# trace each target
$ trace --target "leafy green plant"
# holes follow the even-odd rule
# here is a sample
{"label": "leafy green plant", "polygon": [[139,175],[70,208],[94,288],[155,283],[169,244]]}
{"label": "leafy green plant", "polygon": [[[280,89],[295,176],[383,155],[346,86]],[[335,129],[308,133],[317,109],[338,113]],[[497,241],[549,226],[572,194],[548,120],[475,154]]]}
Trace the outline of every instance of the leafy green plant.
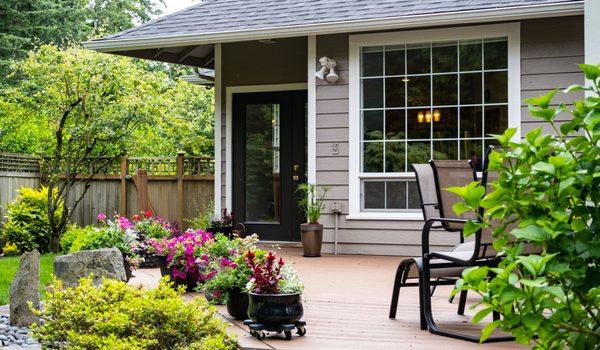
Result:
{"label": "leafy green plant", "polygon": [[126,283],[114,280],[105,280],[100,287],[93,286],[91,278],[84,278],[77,287],[64,288],[58,279],[50,286],[43,310],[36,311],[44,323],[33,327],[33,335],[46,347],[65,349],[135,349],[160,350],[164,349],[191,350],[232,350],[237,348],[235,337],[226,333],[224,324],[216,314],[216,310],[207,304],[205,298],[198,298],[188,302],[181,297],[183,289],[173,290],[166,279],[162,280],[158,288],[150,290],[129,286]]}
{"label": "leafy green plant", "polygon": [[212,202],[201,207],[197,216],[196,217],[185,220],[188,224],[190,228],[197,229],[205,230],[210,227],[212,218],[214,217],[214,207]]}
{"label": "leafy green plant", "polygon": [[90,226],[81,227],[75,224],[70,224],[65,232],[61,237],[60,242],[61,250],[63,253],[67,253],[82,250],[85,245],[88,245],[87,241],[91,238],[94,233],[94,228]]}
{"label": "leafy green plant", "polygon": [[[503,149],[490,154],[490,169],[499,173],[498,181],[492,184],[492,190],[487,193],[476,184],[449,190],[463,197],[464,201],[454,207],[457,214],[484,208],[479,221],[467,224],[464,232],[466,236],[486,227],[494,228],[494,248],[504,256],[498,268],[479,267],[465,271],[455,290],[473,290],[481,295],[483,307],[474,318],[476,322],[495,310],[503,316],[483,329],[482,339],[486,339],[496,327],[513,334],[519,343],[530,344],[536,349],[600,349],[600,99],[599,95],[600,66],[580,65],[592,86],[571,86],[565,92],[584,91],[588,94],[585,100],[574,102],[571,121],[563,123],[556,122],[559,115],[562,120],[567,109],[564,105],[552,106],[552,99],[557,91],[528,100],[530,114],[549,123],[555,135],[543,135],[541,127],[528,132],[523,140],[513,141],[516,129],[508,129],[504,135],[495,136]],[[524,254],[524,248],[534,242],[541,252],[534,254]]]}
{"label": "leafy green plant", "polygon": [[[51,227],[48,212],[48,188],[42,187],[41,189],[21,188],[16,199],[11,203],[7,205],[7,213],[6,217],[7,221],[4,223],[2,232],[5,239],[16,246],[19,252],[30,251],[36,249],[41,252],[45,252],[49,251],[51,235]],[[59,220],[64,207],[62,202],[58,201],[56,216],[56,220]],[[54,197],[56,197],[56,191],[54,191]]]}
{"label": "leafy green plant", "polygon": [[322,213],[325,208],[324,200],[328,189],[327,187],[320,187],[320,191],[316,184],[303,183],[298,186],[298,191],[302,194],[302,198],[298,202],[298,203],[302,210],[306,215],[308,223],[317,223]]}
{"label": "leafy green plant", "polygon": [[2,255],[5,257],[13,256],[17,256],[19,255],[19,251],[16,245],[15,244],[7,243],[2,249]]}

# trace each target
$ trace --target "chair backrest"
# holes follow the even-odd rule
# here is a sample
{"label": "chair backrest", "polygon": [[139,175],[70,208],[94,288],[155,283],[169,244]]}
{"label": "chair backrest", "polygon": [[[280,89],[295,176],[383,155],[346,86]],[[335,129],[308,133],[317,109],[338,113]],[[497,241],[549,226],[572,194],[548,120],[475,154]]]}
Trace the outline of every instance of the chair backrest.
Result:
{"label": "chair backrest", "polygon": [[431,218],[436,217],[440,217],[438,206],[438,202],[433,171],[430,164],[412,164],[412,167],[415,173],[419,192],[420,204],[423,214],[425,222],[426,221]]}
{"label": "chair backrest", "polygon": [[[434,176],[436,192],[438,197],[437,201],[441,218],[468,219],[477,219],[475,213],[466,213],[459,216],[454,213],[452,205],[463,200],[459,196],[444,189],[459,186],[461,187],[473,182],[476,176],[475,173],[468,162],[464,160],[431,160],[430,163]],[[461,231],[464,225],[457,223],[442,223],[443,228],[449,231]]]}

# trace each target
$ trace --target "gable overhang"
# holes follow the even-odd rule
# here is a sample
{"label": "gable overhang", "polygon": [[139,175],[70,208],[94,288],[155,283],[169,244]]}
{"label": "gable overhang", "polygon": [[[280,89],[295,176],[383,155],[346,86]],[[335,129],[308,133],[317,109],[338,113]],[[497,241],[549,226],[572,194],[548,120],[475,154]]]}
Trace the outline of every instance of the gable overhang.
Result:
{"label": "gable overhang", "polygon": [[[491,9],[476,10],[382,18],[300,25],[206,33],[157,36],[136,38],[91,40],[83,43],[84,47],[93,50],[135,57],[204,67],[208,66],[201,60],[208,60],[205,56],[194,60],[195,56],[189,55],[182,60],[181,52],[170,53],[169,48],[192,47],[210,47],[214,44],[221,43],[328,34],[365,32],[370,31],[427,27],[520,20],[525,19],[580,15],[584,15],[584,0],[561,3],[521,6]],[[161,57],[160,49],[171,56]]]}

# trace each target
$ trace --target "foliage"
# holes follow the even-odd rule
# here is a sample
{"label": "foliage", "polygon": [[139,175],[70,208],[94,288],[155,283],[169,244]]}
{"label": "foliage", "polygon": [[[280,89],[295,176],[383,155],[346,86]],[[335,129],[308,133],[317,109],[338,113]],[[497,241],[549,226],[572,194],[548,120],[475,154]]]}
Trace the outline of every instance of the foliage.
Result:
{"label": "foliage", "polygon": [[308,183],[303,183],[298,186],[298,191],[302,193],[302,197],[299,201],[299,205],[306,215],[308,223],[317,223],[322,213],[325,208],[324,200],[328,189],[327,187],[321,187],[321,190],[318,189],[317,185]]}
{"label": "foliage", "polygon": [[229,298],[229,293],[235,290],[243,290],[245,287],[251,275],[251,270],[245,261],[247,251],[252,250],[256,256],[256,261],[263,261],[266,252],[255,248],[255,244],[259,241],[256,234],[243,238],[235,237],[230,240],[223,235],[219,234],[214,240],[206,245],[208,250],[209,262],[206,269],[213,272],[213,276],[205,281],[199,288],[202,291],[208,296],[211,303],[220,304],[226,303]]}
{"label": "foliage", "polygon": [[19,255],[19,251],[16,245],[11,243],[6,243],[2,249],[2,256],[7,257],[13,256],[17,256]]}
{"label": "foliage", "polygon": [[53,348],[68,349],[138,349],[151,350],[174,349],[189,350],[193,349],[204,350],[214,349],[233,350],[237,346],[235,337],[226,333],[224,324],[216,314],[216,310],[208,305],[205,299],[199,298],[189,302],[180,297],[184,290],[173,290],[166,280],[162,280],[158,288],[150,290],[129,286],[123,282],[106,279],[100,287],[94,287],[91,278],[81,279],[79,286],[64,289],[59,280],[55,280],[51,287],[43,309],[36,312],[45,322],[33,327],[33,334],[42,344]]}
{"label": "foliage", "polygon": [[87,244],[87,242],[94,233],[94,228],[90,226],[81,227],[75,224],[70,224],[64,234],[62,235],[60,240],[61,252],[65,253],[74,252],[78,251],[83,250],[83,246]]}
{"label": "foliage", "polygon": [[[36,249],[41,252],[47,252],[49,248],[51,236],[51,225],[48,213],[48,205],[49,189],[43,186],[41,189],[21,188],[16,199],[11,203],[7,205],[6,221],[3,226],[2,234],[7,241],[16,245],[19,252],[30,251]],[[62,201],[57,200],[57,206],[55,220],[59,220],[63,214],[63,206]],[[53,191],[53,197],[56,201],[57,191]]]}
{"label": "foliage", "polygon": [[191,218],[186,221],[191,228],[196,229],[206,230],[207,228],[211,227],[211,223],[214,216],[213,203],[205,204],[200,210],[198,216]]}
{"label": "foliage", "polygon": [[234,221],[234,217],[232,212],[228,212],[227,208],[223,208],[221,212],[221,217],[219,218],[216,217],[211,220],[211,227],[216,228],[223,227],[232,226]]}
{"label": "foliage", "polygon": [[[20,256],[12,256],[10,257],[0,257],[0,305],[5,305],[9,303],[9,294],[10,286],[19,268],[20,262]],[[40,257],[40,276],[39,291],[43,296],[46,292],[45,286],[49,284],[52,280],[54,254],[42,254]]]}
{"label": "foliage", "polygon": [[257,260],[255,252],[249,250],[246,254],[246,262],[251,270],[251,274],[250,279],[246,286],[246,290],[258,294],[271,294],[294,293],[301,293],[304,287],[297,274],[291,266],[286,266],[283,258],[276,259],[276,254],[272,251],[268,252],[263,261]]}
{"label": "foliage", "polygon": [[138,240],[142,241],[149,238],[160,239],[179,235],[182,233],[178,223],[169,221],[161,217],[154,215],[152,211],[148,211],[133,216],[133,227],[137,232],[138,236]]}
{"label": "foliage", "polygon": [[[485,327],[482,336],[483,340],[497,327],[510,332],[523,344],[533,343],[535,349],[599,349],[600,339],[600,190],[600,98],[598,94],[600,81],[600,66],[582,65],[586,78],[593,83],[591,87],[571,86],[565,93],[584,90],[590,95],[583,101],[577,101],[571,111],[572,120],[558,124],[557,117],[564,119],[565,106],[561,104],[556,107],[551,105],[555,91],[543,96],[529,100],[531,114],[549,123],[556,135],[543,135],[541,128],[530,131],[521,142],[511,141],[516,129],[511,129],[496,137],[503,149],[490,155],[490,169],[499,173],[499,180],[493,184],[493,191],[483,196],[484,191],[474,184],[451,190],[463,197],[464,202],[455,206],[455,212],[476,211],[481,205],[485,210],[480,222],[472,222],[466,226],[465,234],[470,234],[484,227],[494,227],[494,248],[504,255],[499,268],[476,267],[465,272],[455,288],[474,290],[482,295],[484,308],[473,318],[477,321],[494,310],[502,314],[503,318]],[[523,252],[526,242],[533,242],[541,248],[541,253],[528,255]],[[513,228],[506,227],[513,222]]]}
{"label": "foliage", "polygon": [[88,226],[83,228],[71,228],[63,237],[61,244],[70,245],[69,253],[85,250],[92,250],[106,248],[117,248],[122,252],[133,268],[137,268],[142,261],[140,255],[142,248],[137,239],[137,232],[133,229],[133,225],[126,217],[116,216],[114,220],[109,220],[102,214],[97,217],[105,217],[99,223],[99,227]]}
{"label": "foliage", "polygon": [[[73,47],[61,49],[50,46],[41,46],[30,53],[24,62],[16,62],[13,66],[14,73],[24,77],[28,81],[19,80],[14,86],[0,89],[0,151],[50,155],[56,146],[55,131],[63,112],[82,95],[89,96],[76,107],[66,128],[78,130],[77,120],[87,120],[80,115],[84,107],[99,120],[94,123],[83,123],[80,127],[85,135],[93,135],[95,131],[102,131],[102,135],[112,130],[111,136],[127,136],[119,142],[120,147],[114,147],[114,155],[125,149],[130,156],[172,156],[181,150],[190,155],[210,156],[213,152],[213,128],[214,122],[213,89],[193,85],[179,79],[170,78],[164,71],[152,68],[148,62],[94,52]],[[135,127],[131,127],[128,134],[118,131],[126,127],[126,119],[136,120]],[[103,152],[98,149],[91,153],[99,157]],[[108,118],[114,112],[116,117],[112,124]],[[94,128],[86,134],[87,128]],[[81,81],[74,79],[81,76]]]}
{"label": "foliage", "polygon": [[18,1],[0,1],[0,59],[0,76],[7,76],[10,60],[21,59],[27,56],[27,52],[39,44],[51,44],[64,45],[70,42],[80,42],[105,33],[112,33],[133,27],[137,23],[147,22],[151,17],[160,13],[158,5],[164,1],[139,0],[20,0]]}

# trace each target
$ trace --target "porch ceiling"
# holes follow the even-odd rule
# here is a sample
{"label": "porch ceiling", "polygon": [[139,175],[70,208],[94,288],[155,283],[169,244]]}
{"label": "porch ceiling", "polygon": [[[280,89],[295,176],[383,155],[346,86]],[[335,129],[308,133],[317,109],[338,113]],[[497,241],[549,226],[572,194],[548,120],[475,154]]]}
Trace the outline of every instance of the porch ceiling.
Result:
{"label": "porch ceiling", "polygon": [[163,48],[153,48],[130,50],[114,51],[110,53],[114,54],[163,62],[179,64],[196,67],[200,67],[210,69],[214,69],[214,45],[194,45],[192,46],[182,46]]}

